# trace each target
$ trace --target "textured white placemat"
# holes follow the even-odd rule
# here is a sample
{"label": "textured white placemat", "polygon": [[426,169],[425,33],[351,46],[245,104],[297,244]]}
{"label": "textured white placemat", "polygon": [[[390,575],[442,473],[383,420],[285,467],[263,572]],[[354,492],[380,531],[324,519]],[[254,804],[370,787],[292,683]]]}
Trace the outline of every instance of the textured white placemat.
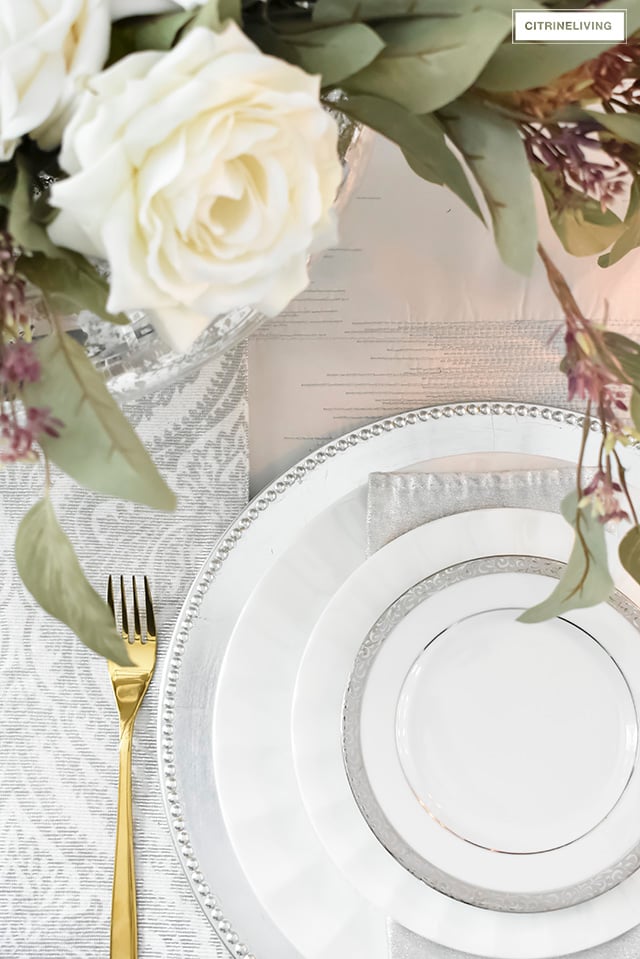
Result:
{"label": "textured white placemat", "polygon": [[[108,959],[118,765],[118,719],[105,663],[83,647],[67,630],[43,615],[23,589],[13,563],[13,541],[19,519],[40,494],[41,471],[22,467],[0,473],[0,955],[4,959]],[[136,721],[133,756],[133,782],[140,959],[206,959],[227,954],[194,899],[176,855],[162,805],[156,758],[156,729],[158,680],[179,608],[198,569],[217,538],[246,503],[248,480],[246,357],[242,346],[186,381],[129,405],[126,410],[171,486],[179,493],[179,509],[170,515],[84,492],[59,473],[54,480],[53,497],[57,512],[75,544],[95,587],[103,590],[108,573],[149,573],[160,633],[156,674]]]}

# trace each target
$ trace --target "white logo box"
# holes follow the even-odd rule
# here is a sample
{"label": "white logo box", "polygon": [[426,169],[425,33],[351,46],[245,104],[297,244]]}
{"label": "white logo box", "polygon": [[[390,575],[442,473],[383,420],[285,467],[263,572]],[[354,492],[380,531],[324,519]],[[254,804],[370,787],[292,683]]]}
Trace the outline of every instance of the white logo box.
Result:
{"label": "white logo box", "polygon": [[523,8],[512,10],[512,42],[517,43],[548,42],[565,43],[579,43],[610,42],[614,44],[626,41],[626,9],[552,10],[532,10]]}

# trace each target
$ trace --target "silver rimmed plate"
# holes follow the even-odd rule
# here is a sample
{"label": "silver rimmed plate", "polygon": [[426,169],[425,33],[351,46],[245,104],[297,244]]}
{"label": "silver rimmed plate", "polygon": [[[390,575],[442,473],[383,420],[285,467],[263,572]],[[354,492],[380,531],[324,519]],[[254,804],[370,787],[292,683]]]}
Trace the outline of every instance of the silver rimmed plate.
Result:
{"label": "silver rimmed plate", "polygon": [[[298,784],[318,836],[338,868],[365,897],[403,925],[426,937],[434,886],[441,897],[477,916],[487,916],[505,943],[511,934],[552,929],[556,955],[574,951],[579,932],[574,919],[584,925],[606,922],[611,902],[638,880],[638,778],[635,774],[636,722],[632,688],[639,689],[640,651],[632,606],[617,596],[625,615],[607,605],[571,614],[570,628],[584,630],[585,643],[554,641],[572,634],[562,628],[522,634],[521,660],[513,643],[505,663],[491,662],[491,646],[481,634],[476,658],[454,642],[452,663],[444,656],[438,680],[447,699],[435,728],[398,731],[398,709],[404,691],[408,710],[423,707],[412,699],[422,654],[442,632],[475,613],[491,612],[501,652],[515,617],[504,608],[526,606],[547,594],[570,545],[570,533],[559,515],[528,509],[490,509],[452,515],[417,528],[384,547],[359,567],[329,602],[306,645],[297,678],[291,727]],[[604,753],[613,741],[616,755],[607,784],[586,816],[587,835],[577,836],[563,814],[554,816],[554,825],[569,841],[559,848],[522,855],[503,855],[445,829],[417,801],[406,774],[430,805],[442,800],[456,775],[458,787],[469,772],[452,761],[462,745],[455,732],[461,718],[472,741],[485,720],[501,731],[481,748],[495,771],[511,748],[508,738],[517,725],[530,736],[530,756],[541,757],[542,767],[530,779],[548,809],[561,806],[535,732],[556,681],[563,687],[553,694],[552,720],[575,710],[568,727],[577,731],[563,760],[591,781],[589,727],[585,736],[583,697],[594,698],[602,665],[608,680]],[[532,711],[529,695],[511,700],[514,716],[493,713],[513,691],[504,689],[475,716],[459,703],[460,686],[470,657],[484,679],[492,667],[524,689],[529,681],[541,699]],[[548,838],[546,821],[536,833],[516,811],[505,809],[503,790],[519,787],[503,769],[499,784],[484,775],[476,787],[488,789],[508,819],[509,840],[531,849]],[[403,744],[426,733],[441,742],[447,737],[446,766],[425,791],[423,754],[414,755],[414,767],[399,757]],[[456,826],[481,840],[505,825],[475,813],[464,797],[458,797]],[[534,661],[538,642],[539,669],[553,661],[557,671],[543,680],[518,673],[527,656]],[[349,677],[353,686],[345,701],[353,708],[342,731],[339,721]],[[592,677],[586,684],[571,672],[577,661]],[[358,806],[345,770],[343,751],[347,753]],[[603,654],[590,636],[605,640],[607,652]],[[618,570],[617,585],[634,588]],[[367,713],[354,723],[360,701]],[[575,788],[572,776],[563,782]]]}
{"label": "silver rimmed plate", "polygon": [[[412,874],[450,896],[487,908],[516,912],[548,911],[591,899],[627,878],[640,863],[640,845],[637,702],[640,698],[640,675],[635,651],[640,637],[634,625],[640,611],[618,592],[607,606],[574,612],[561,619],[526,626],[516,621],[521,611],[548,594],[563,565],[539,557],[510,555],[472,559],[439,571],[409,588],[378,617],[359,649],[348,682],[343,715],[343,750],[347,775],[359,809],[379,842]],[[493,527],[483,512],[467,514],[467,529],[472,533],[484,524],[489,546]],[[320,623],[313,643],[344,642],[343,635],[322,636]],[[361,602],[343,592],[336,602]],[[358,588],[364,587],[364,566],[357,577]]]}
{"label": "silver rimmed plate", "polygon": [[[216,546],[188,596],[171,645],[162,681],[159,723],[159,755],[162,789],[176,847],[196,897],[233,955],[295,959],[346,954],[340,947],[353,944],[352,957],[386,957],[385,915],[371,908],[364,936],[358,937],[355,921],[363,901],[325,853],[300,801],[290,740],[291,703],[296,675],[309,633],[330,598],[366,557],[366,486],[370,472],[401,469],[436,459],[458,469],[526,468],[576,460],[583,420],[578,414],[531,405],[470,403],[419,410],[353,432],[300,463],[258,497]],[[538,959],[587,948],[624,932],[637,923],[637,873],[594,901],[545,915],[510,915],[474,908],[431,890],[398,865],[399,872],[428,895],[420,931],[431,939],[461,950],[512,959]],[[256,888],[259,877],[248,872],[244,849],[232,843],[221,810],[222,769],[213,765],[213,714],[224,690],[235,703],[230,749],[248,774],[241,797],[247,819],[246,844],[254,848],[264,802],[278,795],[284,804],[283,830],[270,836],[260,832],[260,872],[280,891],[277,908],[267,912]],[[254,616],[261,629],[262,645],[240,670],[240,686],[228,687],[225,672],[241,616]],[[252,679],[267,661],[279,663],[278,687],[262,690],[266,700],[277,693],[277,715],[255,722]],[[634,449],[624,453],[631,484],[640,487],[640,459]],[[270,771],[253,766],[254,754],[271,749],[279,755]],[[594,423],[587,450],[587,464],[597,462],[599,431]],[[269,610],[254,608],[248,600],[262,588],[271,596]],[[294,846],[303,858],[294,865],[288,856]]]}

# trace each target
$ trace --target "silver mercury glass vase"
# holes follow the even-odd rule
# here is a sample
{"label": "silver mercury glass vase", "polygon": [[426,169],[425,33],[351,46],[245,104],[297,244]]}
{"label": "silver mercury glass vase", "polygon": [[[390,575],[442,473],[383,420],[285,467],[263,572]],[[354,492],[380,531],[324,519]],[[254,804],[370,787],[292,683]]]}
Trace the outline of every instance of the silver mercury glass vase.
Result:
{"label": "silver mercury glass vase", "polygon": [[[152,314],[139,310],[128,312],[130,323],[122,326],[108,323],[86,310],[64,318],[64,327],[82,344],[97,369],[104,374],[111,393],[120,400],[128,400],[173,383],[249,335],[269,319],[249,305],[214,317],[187,352],[180,353],[168,346],[155,329]],[[339,124],[339,151],[344,173],[336,202],[339,212],[348,199],[359,167],[364,159],[367,138],[363,134],[363,129],[337,110],[330,109]],[[39,291],[32,290],[30,297],[30,309],[37,330],[48,324],[39,301]]]}

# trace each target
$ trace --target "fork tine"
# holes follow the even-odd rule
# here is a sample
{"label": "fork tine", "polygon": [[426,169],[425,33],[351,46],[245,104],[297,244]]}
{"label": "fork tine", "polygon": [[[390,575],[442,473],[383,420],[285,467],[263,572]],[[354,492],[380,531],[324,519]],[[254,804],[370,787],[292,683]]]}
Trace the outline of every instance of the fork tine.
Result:
{"label": "fork tine", "polygon": [[109,575],[107,591],[107,602],[110,608],[115,623],[115,608],[114,601],[113,584],[113,580],[111,575]]}
{"label": "fork tine", "polygon": [[149,583],[146,574],[144,578],[145,594],[145,604],[147,631],[147,642],[155,642],[157,637],[153,603]]}
{"label": "fork tine", "polygon": [[133,599],[134,605],[134,636],[136,642],[140,642],[142,637],[141,634],[141,630],[140,611],[138,601],[135,575],[132,578]]}
{"label": "fork tine", "polygon": [[120,588],[122,612],[122,636],[124,640],[129,641],[129,632],[126,596],[124,582],[124,577],[120,575]]}

